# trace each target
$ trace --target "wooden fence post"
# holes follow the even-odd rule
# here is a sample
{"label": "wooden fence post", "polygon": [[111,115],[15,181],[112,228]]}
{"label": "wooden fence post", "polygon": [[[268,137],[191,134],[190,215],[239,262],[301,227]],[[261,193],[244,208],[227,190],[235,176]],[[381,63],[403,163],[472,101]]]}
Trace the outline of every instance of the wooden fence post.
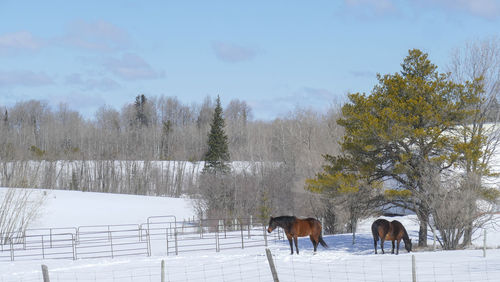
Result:
{"label": "wooden fence post", "polygon": [[486,257],[486,237],[487,233],[485,228],[484,230],[484,234],[483,247],[483,257]]}
{"label": "wooden fence post", "polygon": [[266,253],[269,264],[273,278],[274,282],[279,282],[278,276],[277,273],[272,256],[271,252],[267,247],[266,249]]}
{"label": "wooden fence post", "polygon": [[415,255],[412,255],[412,281],[415,282],[417,281],[416,276],[416,266]]}
{"label": "wooden fence post", "polygon": [[162,260],[161,263],[161,282],[165,282],[165,260]]}
{"label": "wooden fence post", "polygon": [[48,269],[46,265],[42,265],[41,268],[42,268],[43,282],[50,282],[49,276]]}

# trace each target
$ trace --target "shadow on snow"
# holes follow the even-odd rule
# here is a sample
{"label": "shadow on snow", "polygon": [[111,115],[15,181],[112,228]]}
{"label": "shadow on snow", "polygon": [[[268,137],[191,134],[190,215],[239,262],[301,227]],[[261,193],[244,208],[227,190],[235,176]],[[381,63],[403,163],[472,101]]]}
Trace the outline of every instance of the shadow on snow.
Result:
{"label": "shadow on snow", "polygon": [[[325,235],[323,238],[328,245],[328,249],[323,248],[320,244],[318,247],[318,252],[329,251],[339,251],[346,252],[354,254],[361,254],[365,255],[374,252],[373,247],[373,238],[371,235],[363,234],[357,234],[355,238],[355,245],[352,244],[352,233],[347,234]],[[310,237],[301,237],[298,241],[299,252],[305,251],[308,252],[312,252],[314,248],[309,238]],[[289,251],[289,243],[287,239],[276,242],[284,247],[288,247],[288,253]],[[391,248],[391,243],[390,241],[383,246],[386,250]],[[294,247],[294,254],[295,252],[295,245]]]}

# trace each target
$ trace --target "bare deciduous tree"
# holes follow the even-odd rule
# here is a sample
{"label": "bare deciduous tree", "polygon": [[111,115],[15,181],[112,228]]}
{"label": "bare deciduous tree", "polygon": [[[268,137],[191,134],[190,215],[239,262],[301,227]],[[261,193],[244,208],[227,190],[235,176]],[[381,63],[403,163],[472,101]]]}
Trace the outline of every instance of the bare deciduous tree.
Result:
{"label": "bare deciduous tree", "polygon": [[[449,68],[455,81],[462,83],[466,81],[480,81],[483,91],[480,96],[481,102],[476,104],[475,113],[465,120],[462,126],[461,137],[465,143],[481,142],[483,149],[479,152],[465,152],[465,156],[460,163],[462,168],[465,172],[467,181],[461,186],[464,190],[470,187],[471,191],[464,192],[469,200],[463,210],[472,216],[464,219],[468,221],[468,226],[464,232],[464,246],[471,245],[472,235],[477,224],[473,215],[478,213],[477,199],[469,199],[473,195],[480,196],[475,187],[480,187],[483,183],[484,178],[490,174],[490,168],[491,158],[496,152],[500,139],[499,117],[500,112],[498,101],[500,93],[500,38],[495,37],[480,41],[468,42],[463,48],[457,49],[453,55],[451,64]],[[478,182],[472,186],[471,182]]]}
{"label": "bare deciduous tree", "polygon": [[0,190],[0,244],[6,244],[15,241],[16,237],[21,237],[26,230],[39,213],[45,199],[45,194],[40,191],[32,190],[34,189],[12,188],[4,188]]}

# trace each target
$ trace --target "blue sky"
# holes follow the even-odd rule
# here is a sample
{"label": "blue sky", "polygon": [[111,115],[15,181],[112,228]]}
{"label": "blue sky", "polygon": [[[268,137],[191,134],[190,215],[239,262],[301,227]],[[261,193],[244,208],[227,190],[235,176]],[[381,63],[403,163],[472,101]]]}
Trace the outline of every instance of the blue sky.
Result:
{"label": "blue sky", "polygon": [[54,107],[62,102],[90,119],[99,107],[106,104],[119,110],[123,105],[133,102],[138,93],[148,96],[174,96],[186,104],[201,103],[206,96],[220,95],[223,105],[234,99],[244,100],[251,106],[255,119],[267,120],[283,116],[298,106],[322,111],[345,100],[347,92],[369,92],[376,83],[376,73],[396,73],[409,49],[418,48],[428,53],[432,61],[444,72],[454,49],[464,46],[466,42],[500,36],[500,0],[376,0],[314,1],[117,1],[46,1],[0,0],[0,106],[10,106],[19,101],[35,99],[48,101]]}

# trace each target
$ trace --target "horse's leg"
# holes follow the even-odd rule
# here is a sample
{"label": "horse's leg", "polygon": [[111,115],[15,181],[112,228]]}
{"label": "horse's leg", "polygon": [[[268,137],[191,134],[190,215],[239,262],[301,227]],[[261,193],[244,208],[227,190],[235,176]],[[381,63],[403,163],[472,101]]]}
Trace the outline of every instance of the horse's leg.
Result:
{"label": "horse's leg", "polygon": [[397,242],[397,246],[396,255],[400,254],[399,253],[400,241],[402,240],[398,239]]}
{"label": "horse's leg", "polygon": [[299,254],[298,244],[298,240],[297,235],[294,235],[293,237],[296,249],[296,253]]}
{"label": "horse's leg", "polygon": [[374,238],[374,244],[375,254],[377,254],[377,242],[378,240]]}
{"label": "horse's leg", "polygon": [[318,244],[319,244],[319,239],[317,242],[314,238],[313,235],[310,235],[310,239],[312,243],[314,248],[314,252],[316,253]]}
{"label": "horse's leg", "polygon": [[290,245],[291,251],[292,256],[293,254],[293,249],[292,236],[288,234],[286,234],[288,240]]}
{"label": "horse's leg", "polygon": [[392,249],[391,254],[394,254],[395,244],[395,240],[391,240],[392,244]]}
{"label": "horse's leg", "polygon": [[384,240],[385,239],[381,238],[380,246],[382,251],[382,254],[385,254],[384,249]]}

